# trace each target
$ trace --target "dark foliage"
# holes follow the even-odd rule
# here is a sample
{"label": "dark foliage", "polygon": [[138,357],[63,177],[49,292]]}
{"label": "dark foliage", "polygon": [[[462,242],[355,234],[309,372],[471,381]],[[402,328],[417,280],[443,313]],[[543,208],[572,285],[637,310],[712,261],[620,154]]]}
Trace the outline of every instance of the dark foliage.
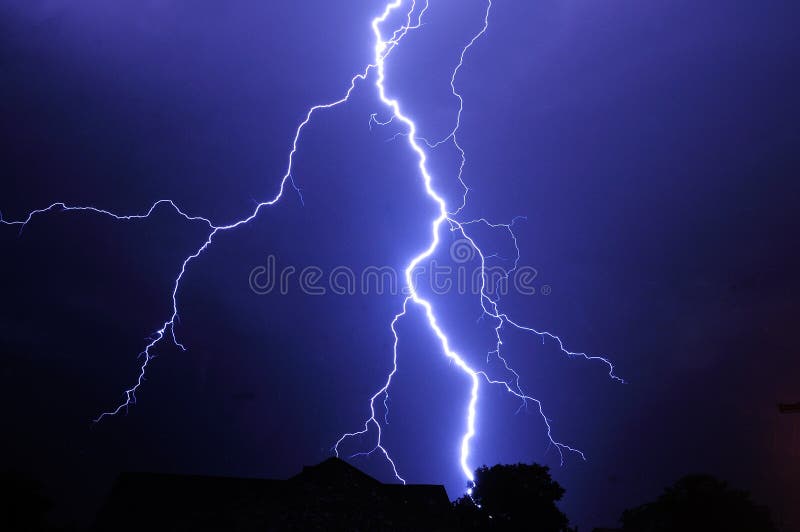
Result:
{"label": "dark foliage", "polygon": [[453,503],[453,520],[458,530],[465,531],[474,531],[489,530],[491,522],[487,514],[480,509],[475,504],[470,498],[465,496],[458,499]]}
{"label": "dark foliage", "polygon": [[11,471],[0,472],[0,529],[11,532],[30,532],[47,530],[47,515],[53,504],[42,492],[42,486],[39,482],[24,474]]}
{"label": "dark foliage", "polygon": [[623,531],[628,532],[753,532],[774,532],[776,529],[772,522],[767,508],[754,504],[747,492],[729,488],[726,483],[708,475],[690,475],[681,479],[672,487],[668,488],[656,501],[624,512],[622,519]]}
{"label": "dark foliage", "polygon": [[568,518],[555,504],[563,497],[565,490],[551,478],[548,467],[535,464],[519,464],[514,465],[496,465],[491,468],[484,466],[476,470],[472,499],[465,497],[458,500],[454,505],[456,517],[464,530],[489,530],[508,531],[535,530],[539,532],[568,532]]}

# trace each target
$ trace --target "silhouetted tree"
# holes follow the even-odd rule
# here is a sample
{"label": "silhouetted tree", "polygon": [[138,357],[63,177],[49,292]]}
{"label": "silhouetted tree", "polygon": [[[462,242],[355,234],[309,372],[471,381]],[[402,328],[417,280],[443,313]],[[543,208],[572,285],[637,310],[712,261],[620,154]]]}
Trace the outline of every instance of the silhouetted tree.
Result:
{"label": "silhouetted tree", "polygon": [[537,532],[569,532],[567,516],[557,507],[556,502],[563,497],[565,490],[550,476],[548,467],[535,464],[519,464],[513,465],[496,465],[490,468],[486,466],[478,468],[475,473],[475,485],[472,490],[472,497],[463,497],[454,504],[456,518],[462,526],[462,530],[487,530],[510,531],[535,530]]}
{"label": "silhouetted tree", "polygon": [[0,530],[11,532],[36,532],[47,530],[46,516],[52,505],[51,501],[42,494],[42,487],[39,482],[24,474],[12,471],[0,472]]}
{"label": "silhouetted tree", "polygon": [[690,475],[681,479],[672,487],[668,488],[656,501],[624,512],[622,517],[623,531],[628,532],[756,532],[774,532],[776,529],[770,517],[768,509],[754,503],[747,492],[729,488],[726,483],[708,475]]}
{"label": "silhouetted tree", "polygon": [[453,504],[453,509],[457,530],[464,532],[489,530],[490,520],[486,514],[468,497],[464,496],[456,500]]}

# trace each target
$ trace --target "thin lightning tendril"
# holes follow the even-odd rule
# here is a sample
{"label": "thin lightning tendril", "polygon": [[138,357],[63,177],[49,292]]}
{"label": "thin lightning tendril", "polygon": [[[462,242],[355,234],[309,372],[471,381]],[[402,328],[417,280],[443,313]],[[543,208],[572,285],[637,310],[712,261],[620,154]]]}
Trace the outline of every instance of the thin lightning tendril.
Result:
{"label": "thin lightning tendril", "polygon": [[[481,382],[502,387],[510,394],[521,400],[521,408],[534,403],[544,423],[550,444],[556,448],[563,464],[565,451],[573,452],[585,460],[583,452],[554,439],[549,419],[545,415],[541,401],[523,391],[520,376],[501,354],[503,328],[511,328],[554,341],[563,354],[605,364],[612,379],[623,382],[614,372],[614,367],[606,358],[568,350],[559,336],[518,323],[499,309],[499,296],[491,297],[486,265],[487,259],[497,256],[484,253],[467,229],[479,224],[508,232],[517,253],[512,267],[505,271],[505,279],[518,268],[520,251],[513,225],[522,217],[515,218],[509,223],[493,223],[484,218],[459,222],[458,216],[466,206],[470,189],[463,178],[467,155],[457,139],[465,102],[455,83],[469,49],[488,31],[492,0],[487,1],[482,27],[461,50],[450,80],[451,93],[459,102],[454,126],[444,138],[432,143],[419,136],[416,123],[402,111],[399,101],[387,95],[385,61],[408,33],[421,27],[423,17],[429,8],[429,0],[418,10],[417,0],[411,0],[404,22],[385,39],[381,28],[391,15],[404,4],[404,0],[393,0],[385,5],[381,14],[372,20],[371,25],[375,40],[374,61],[352,77],[344,96],[331,102],[310,107],[295,131],[286,168],[276,193],[271,199],[258,203],[247,217],[225,224],[216,224],[206,217],[188,214],[172,200],[158,200],[143,214],[123,215],[92,206],[73,206],[60,202],[32,211],[23,220],[11,221],[0,218],[0,224],[19,227],[19,234],[37,216],[55,212],[86,212],[124,221],[147,219],[160,207],[168,207],[187,221],[205,225],[209,231],[205,240],[195,251],[184,259],[172,286],[172,314],[151,336],[140,356],[142,361],[136,383],[124,392],[125,400],[115,408],[98,415],[93,422],[125,412],[137,401],[136,393],[144,382],[149,364],[157,355],[153,352],[168,334],[178,349],[187,349],[178,339],[175,329],[179,320],[178,295],[187,267],[210,247],[216,236],[247,224],[257,217],[262,209],[273,205],[283,198],[288,182],[303,201],[302,193],[292,175],[301,134],[316,112],[334,108],[348,102],[358,82],[365,81],[375,72],[375,87],[381,102],[390,113],[388,120],[379,120],[376,113],[370,114],[369,127],[400,123],[406,131],[393,137],[403,136],[417,159],[417,166],[427,195],[438,208],[438,215],[431,222],[431,240],[426,248],[410,260],[404,272],[405,281],[409,296],[403,302],[401,312],[397,313],[389,326],[394,337],[392,367],[384,383],[369,400],[370,417],[364,422],[362,430],[343,434],[333,447],[334,454],[339,455],[339,446],[347,439],[368,434],[373,427],[376,432],[375,446],[370,450],[352,455],[361,456],[378,452],[385,457],[398,481],[405,482],[383,442],[383,427],[377,416],[375,402],[382,398],[384,424],[388,423],[389,389],[398,370],[398,347],[400,339],[396,324],[409,312],[409,303],[423,310],[430,329],[439,341],[442,351],[471,381],[470,396],[465,413],[465,431],[462,437],[459,463],[465,477],[472,484],[474,477],[469,463],[470,443],[476,433],[476,412]],[[432,304],[417,291],[413,278],[413,273],[439,250],[440,231],[445,225],[468,242],[481,264],[481,286],[479,295],[483,318],[493,319],[495,346],[486,357],[496,356],[513,378],[512,382],[490,377],[485,371],[472,368],[451,346],[451,342],[438,323]],[[434,189],[432,177],[427,168],[427,155],[422,146],[433,149],[451,141],[461,159],[456,177],[463,189],[460,205],[450,212],[443,197]]]}

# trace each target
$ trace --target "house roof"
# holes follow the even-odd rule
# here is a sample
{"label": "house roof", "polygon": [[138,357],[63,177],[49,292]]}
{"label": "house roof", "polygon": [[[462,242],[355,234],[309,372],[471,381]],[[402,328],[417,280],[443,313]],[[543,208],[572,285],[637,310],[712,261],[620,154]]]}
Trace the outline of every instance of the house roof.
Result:
{"label": "house roof", "polygon": [[317,465],[304,467],[299,474],[286,480],[144,473],[123,473],[116,481],[106,503],[98,515],[96,530],[122,532],[137,530],[203,531],[208,530],[274,530],[285,529],[324,530],[335,528],[370,530],[444,530],[449,520],[450,502],[442,485],[418,485],[384,484],[338,458],[330,458]]}

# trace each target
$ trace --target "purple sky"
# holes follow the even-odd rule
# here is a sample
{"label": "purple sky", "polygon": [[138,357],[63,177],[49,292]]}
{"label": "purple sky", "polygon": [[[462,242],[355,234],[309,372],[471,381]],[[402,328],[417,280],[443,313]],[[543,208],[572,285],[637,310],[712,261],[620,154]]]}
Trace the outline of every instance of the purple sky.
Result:
{"label": "purple sky", "polygon": [[[567,491],[562,508],[581,529],[614,524],[623,509],[647,501],[684,473],[709,472],[751,491],[786,523],[800,523],[789,497],[800,488],[800,417],[778,416],[777,401],[800,401],[800,368],[795,343],[798,309],[798,172],[800,165],[797,4],[793,2],[496,1],[489,31],[470,53],[458,82],[466,102],[461,137],[468,159],[464,177],[473,189],[468,217],[528,218],[517,226],[522,264],[535,268],[549,295],[508,295],[505,308],[520,321],[558,333],[572,349],[610,356],[629,385],[612,383],[599,365],[564,358],[550,342],[511,332],[504,348],[527,390],[543,400],[557,438],[586,452],[587,463],[568,455],[562,469],[535,410],[517,412],[518,403],[500,391],[483,388],[473,465],[529,461],[548,464]],[[89,419],[115,405],[137,374],[137,353],[169,314],[171,284],[183,258],[204,241],[204,231],[164,211],[145,222],[121,224],[94,216],[55,214],[38,218],[19,239],[14,228],[0,228],[4,303],[0,316],[0,399],[4,407],[3,467],[18,467],[44,479],[65,515],[90,516],[119,470],[141,470],[283,478],[327,457],[340,433],[358,428],[390,362],[392,337],[388,325],[403,299],[390,296],[258,296],[248,288],[248,274],[274,254],[282,266],[402,266],[426,241],[432,209],[403,140],[387,142],[398,128],[368,128],[369,114],[381,111],[371,84],[363,83],[348,106],[318,116],[303,137],[294,174],[306,204],[292,194],[244,228],[224,236],[188,271],[180,296],[182,352],[164,345],[131,413],[91,427]],[[0,176],[0,209],[8,220],[58,200],[136,213],[164,196],[218,221],[233,221],[276,192],[295,127],[309,106],[338,98],[371,53],[370,21],[382,2],[132,2],[13,0],[0,7]],[[444,484],[453,498],[465,488],[457,460],[468,382],[441,354],[417,312],[401,322],[400,369],[392,394],[386,442],[409,482]],[[431,140],[447,134],[457,108],[447,83],[461,46],[480,26],[482,1],[433,1],[426,23],[389,58],[387,85]],[[448,295],[435,301],[457,349],[478,365],[492,340],[475,301]],[[457,203],[453,152],[432,155],[432,169],[449,202]],[[385,462],[376,457],[351,461],[383,481],[392,479]],[[508,241],[487,234],[488,248],[508,253]]]}

